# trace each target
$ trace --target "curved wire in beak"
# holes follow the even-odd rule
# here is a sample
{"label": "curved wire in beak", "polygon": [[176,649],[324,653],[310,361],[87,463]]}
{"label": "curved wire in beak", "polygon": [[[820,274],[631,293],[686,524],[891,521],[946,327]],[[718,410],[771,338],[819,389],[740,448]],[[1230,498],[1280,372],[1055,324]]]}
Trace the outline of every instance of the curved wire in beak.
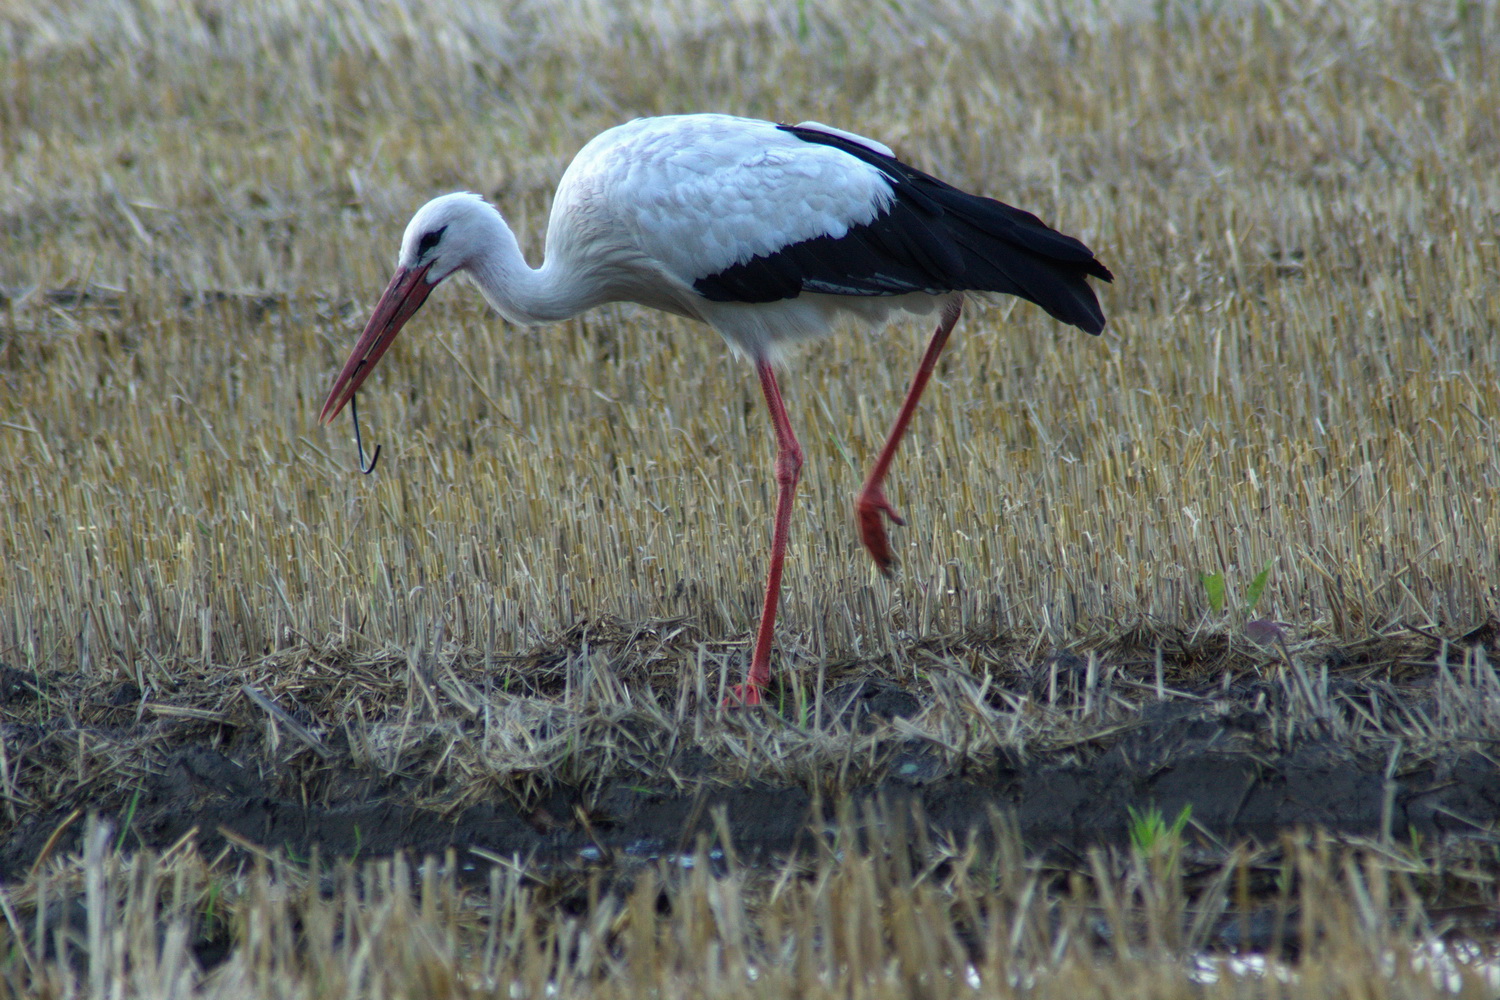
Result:
{"label": "curved wire in beak", "polygon": [[410,317],[416,313],[435,286],[425,280],[430,264],[414,269],[398,268],[376,305],[369,321],[334,384],[318,417],[319,423],[328,424],[349,402]]}

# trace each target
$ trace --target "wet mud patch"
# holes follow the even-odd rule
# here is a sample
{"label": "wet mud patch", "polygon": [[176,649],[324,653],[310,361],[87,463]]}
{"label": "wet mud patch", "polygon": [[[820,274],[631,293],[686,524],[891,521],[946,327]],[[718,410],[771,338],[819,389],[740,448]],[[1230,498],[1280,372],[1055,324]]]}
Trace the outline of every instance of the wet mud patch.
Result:
{"label": "wet mud patch", "polygon": [[[1073,669],[1055,659],[1013,676],[1010,688],[955,674],[908,686],[864,676],[831,683],[816,712],[723,714],[701,705],[692,725],[618,703],[576,712],[530,698],[506,703],[520,713],[515,744],[484,751],[478,715],[414,721],[410,714],[364,728],[323,724],[317,707],[298,706],[277,724],[240,698],[237,711],[146,704],[131,685],[93,692],[90,713],[50,714],[45,707],[65,701],[56,684],[7,667],[0,675],[12,806],[0,835],[0,878],[12,879],[56,852],[77,850],[90,813],[108,820],[124,845],[165,849],[192,834],[205,851],[253,845],[298,857],[368,857],[398,852],[512,858],[535,864],[659,857],[712,843],[747,858],[800,850],[852,803],[919,807],[933,833],[963,835],[1006,816],[1030,848],[1069,852],[1128,840],[1133,811],[1154,808],[1170,819],[1188,809],[1193,835],[1208,842],[1269,841],[1286,829],[1309,827],[1363,836],[1485,835],[1500,823],[1500,773],[1484,723],[1498,689],[1489,666],[1406,673],[1400,681],[1296,675],[1171,689],[1098,664]],[[396,750],[379,756],[377,735]]]}

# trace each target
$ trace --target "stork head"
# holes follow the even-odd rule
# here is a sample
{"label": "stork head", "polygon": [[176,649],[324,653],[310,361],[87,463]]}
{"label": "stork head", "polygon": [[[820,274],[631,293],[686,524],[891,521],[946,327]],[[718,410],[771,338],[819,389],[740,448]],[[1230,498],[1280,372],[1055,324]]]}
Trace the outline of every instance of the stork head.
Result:
{"label": "stork head", "polygon": [[482,239],[493,227],[496,210],[477,193],[455,192],[431,200],[418,210],[408,224],[404,233],[398,258],[398,269],[415,270],[428,267],[428,284],[435,285],[468,263],[480,251]]}
{"label": "stork head", "polygon": [[405,230],[394,274],[377,303],[364,330],[334,384],[318,418],[320,423],[329,423],[351,399],[403,327],[439,283],[477,258],[485,233],[493,227],[496,211],[479,195],[460,191],[435,198],[416,212]]}

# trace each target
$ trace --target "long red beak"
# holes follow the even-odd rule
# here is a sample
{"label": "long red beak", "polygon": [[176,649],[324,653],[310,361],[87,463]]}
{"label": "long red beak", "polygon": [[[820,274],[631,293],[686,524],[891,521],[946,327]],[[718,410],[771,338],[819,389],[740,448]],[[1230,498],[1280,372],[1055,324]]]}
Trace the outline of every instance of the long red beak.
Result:
{"label": "long red beak", "polygon": [[434,287],[425,280],[430,264],[414,269],[398,268],[376,305],[370,319],[333,386],[319,415],[319,423],[327,424],[343,409],[389,347],[406,322],[417,312]]}

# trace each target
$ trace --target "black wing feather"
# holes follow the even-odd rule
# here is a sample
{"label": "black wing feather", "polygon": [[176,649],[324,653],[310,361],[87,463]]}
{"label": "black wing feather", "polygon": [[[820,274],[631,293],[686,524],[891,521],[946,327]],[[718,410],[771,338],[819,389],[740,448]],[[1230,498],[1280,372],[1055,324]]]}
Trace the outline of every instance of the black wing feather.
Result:
{"label": "black wing feather", "polygon": [[872,296],[976,290],[1012,294],[1036,303],[1058,319],[1095,334],[1104,329],[1105,317],[1087,277],[1110,281],[1113,275],[1081,241],[1053,230],[1033,214],[994,200],[969,194],[865,145],[817,129],[784,125],[778,127],[808,142],[832,146],[880,169],[891,184],[896,198],[888,210],[866,225],[852,227],[843,237],[820,237],[794,244],[696,280],[694,289],[713,301],[767,302],[790,298],[804,292]]}

